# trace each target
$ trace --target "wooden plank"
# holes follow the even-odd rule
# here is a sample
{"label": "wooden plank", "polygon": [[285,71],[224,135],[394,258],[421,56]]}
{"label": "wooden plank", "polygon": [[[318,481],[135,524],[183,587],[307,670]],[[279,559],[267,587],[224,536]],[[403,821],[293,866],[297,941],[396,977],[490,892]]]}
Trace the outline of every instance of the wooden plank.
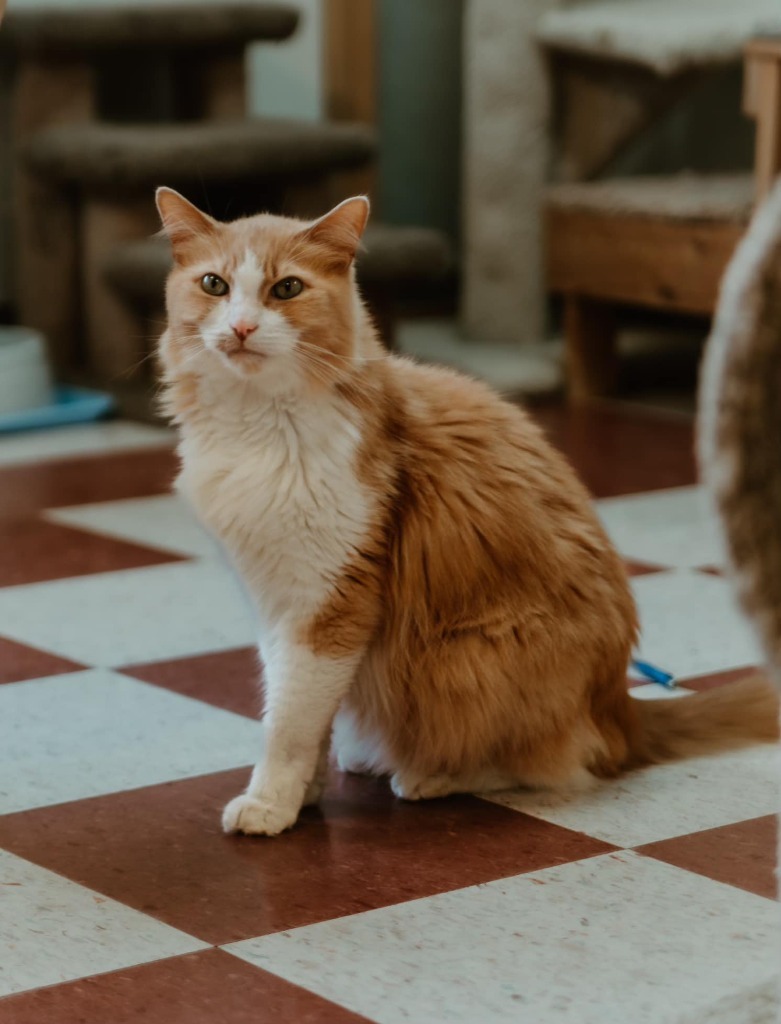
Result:
{"label": "wooden plank", "polygon": [[594,398],[607,396],[616,392],[618,381],[617,331],[614,308],[609,304],[575,295],[567,295],[565,303],[565,319],[567,396],[571,402],[584,402]]}
{"label": "wooden plank", "polygon": [[755,61],[754,79],[755,97],[754,115],[756,119],[755,165],[756,197],[759,202],[768,194],[781,170],[781,57],[774,59],[763,58]]}
{"label": "wooden plank", "polygon": [[756,197],[758,201],[766,196],[781,171],[781,36],[755,38],[747,44],[744,50],[743,112],[756,120],[755,167]]}
{"label": "wooden plank", "polygon": [[[349,120],[376,125],[378,115],[378,94],[377,71],[378,49],[377,0],[324,0],[324,84],[326,117],[330,120]],[[342,198],[357,194],[373,195],[376,183],[376,171],[372,166],[335,175],[332,183],[335,196]]]}
{"label": "wooden plank", "polygon": [[9,61],[0,60],[0,309],[12,298],[12,280],[11,271],[15,261],[14,244],[12,181],[14,173],[11,124],[11,99],[13,76],[13,69]]}
{"label": "wooden plank", "polygon": [[376,55],[377,51],[376,28],[376,0],[327,0],[325,7],[325,85],[327,118],[334,120],[351,120],[374,124],[377,118]]}
{"label": "wooden plank", "polygon": [[747,51],[744,65],[742,99],[742,111],[747,117],[756,118],[759,106],[761,74],[760,69],[762,61]]}
{"label": "wooden plank", "polygon": [[547,232],[547,278],[549,288],[554,292],[575,294],[605,301],[697,314],[712,314],[723,272],[745,228],[743,224],[735,222],[689,221],[549,208],[546,212]]}

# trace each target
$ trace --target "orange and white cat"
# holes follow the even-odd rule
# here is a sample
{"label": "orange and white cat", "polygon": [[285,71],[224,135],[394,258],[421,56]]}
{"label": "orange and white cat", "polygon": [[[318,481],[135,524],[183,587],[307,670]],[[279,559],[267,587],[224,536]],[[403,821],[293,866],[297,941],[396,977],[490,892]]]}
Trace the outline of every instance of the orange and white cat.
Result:
{"label": "orange and white cat", "polygon": [[352,263],[370,210],[364,197],[351,198],[314,223],[263,214],[226,224],[214,221],[170,189],[159,189],[156,200],[176,259],[167,286],[168,328],[160,341],[165,406],[181,431],[179,488],[230,554],[254,603],[266,680],[262,754],[245,793],[227,804],[223,819],[225,830],[272,836],[293,825],[303,804],[320,799],[331,745],[341,769],[388,774],[394,792],[406,800],[512,787],[578,788],[637,765],[776,736],[776,697],[760,677],[683,700],[641,702],[630,699],[624,677],[638,625],[622,562],[606,537],[575,474],[523,411],[483,385],[450,370],[423,366],[383,351],[357,290]]}

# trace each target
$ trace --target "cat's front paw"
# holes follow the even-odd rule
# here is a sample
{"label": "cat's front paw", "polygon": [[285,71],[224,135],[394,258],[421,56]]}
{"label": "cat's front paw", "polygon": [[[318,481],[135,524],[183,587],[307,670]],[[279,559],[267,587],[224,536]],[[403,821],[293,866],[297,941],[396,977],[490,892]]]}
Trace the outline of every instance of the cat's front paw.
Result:
{"label": "cat's front paw", "polygon": [[224,809],[222,818],[223,830],[228,833],[240,832],[249,835],[261,835],[274,836],[293,826],[298,818],[298,809],[291,810],[283,805],[271,803],[265,800],[255,798],[247,794],[242,794],[229,802]]}

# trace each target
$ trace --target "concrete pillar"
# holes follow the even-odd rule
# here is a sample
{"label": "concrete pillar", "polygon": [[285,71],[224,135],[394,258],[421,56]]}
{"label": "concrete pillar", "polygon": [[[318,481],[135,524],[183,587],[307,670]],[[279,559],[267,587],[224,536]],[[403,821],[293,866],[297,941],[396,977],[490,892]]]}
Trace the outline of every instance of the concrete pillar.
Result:
{"label": "concrete pillar", "polygon": [[464,28],[464,84],[463,277],[462,324],[468,335],[480,340],[521,344],[540,342],[544,329],[544,300],[541,195],[549,164],[549,119],[550,93],[545,55],[534,39],[535,26],[546,11],[559,4],[556,0],[467,0]]}

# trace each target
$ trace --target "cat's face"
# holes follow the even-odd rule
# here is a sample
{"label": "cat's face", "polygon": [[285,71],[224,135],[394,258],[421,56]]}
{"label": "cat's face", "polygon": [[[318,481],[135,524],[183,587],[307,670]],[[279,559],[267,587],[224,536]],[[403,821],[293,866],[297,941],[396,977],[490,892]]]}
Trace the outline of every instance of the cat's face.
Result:
{"label": "cat's face", "polygon": [[172,242],[175,264],[168,281],[167,298],[169,324],[168,355],[182,368],[204,374],[228,372],[242,378],[265,375],[262,379],[290,384],[328,382],[338,375],[353,355],[354,323],[358,301],[351,267],[368,215],[368,201],[361,196],[345,201],[320,220],[310,223],[264,214],[230,223],[216,222],[171,189],[158,189],[157,202],[165,230]]}

